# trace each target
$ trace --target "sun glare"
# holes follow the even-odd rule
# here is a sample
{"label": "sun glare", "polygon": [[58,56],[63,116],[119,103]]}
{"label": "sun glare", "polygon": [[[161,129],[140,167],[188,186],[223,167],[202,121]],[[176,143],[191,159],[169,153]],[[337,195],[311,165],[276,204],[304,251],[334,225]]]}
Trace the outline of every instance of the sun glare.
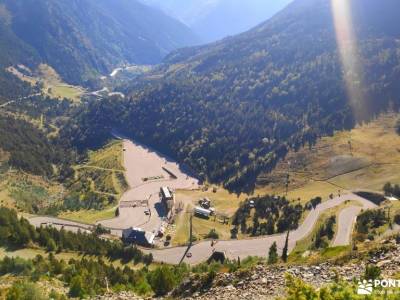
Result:
{"label": "sun glare", "polygon": [[366,96],[363,92],[363,72],[362,65],[359,58],[357,46],[357,39],[354,28],[351,10],[350,0],[331,0],[332,13],[333,15],[337,43],[345,81],[347,94],[356,120],[362,120],[366,113],[366,103],[365,98]]}

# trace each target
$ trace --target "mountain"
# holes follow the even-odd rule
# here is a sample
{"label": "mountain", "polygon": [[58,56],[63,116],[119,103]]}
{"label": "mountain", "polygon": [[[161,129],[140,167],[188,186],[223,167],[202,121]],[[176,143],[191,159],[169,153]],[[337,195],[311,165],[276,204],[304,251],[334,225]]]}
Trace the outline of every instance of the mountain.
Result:
{"label": "mountain", "polygon": [[60,0],[56,1],[44,0],[0,0],[1,32],[2,46],[0,50],[7,55],[1,59],[3,64],[14,64],[26,62],[27,56],[34,63],[44,62],[52,66],[68,83],[79,83],[99,74],[106,74],[115,67],[124,63],[135,64],[152,64],[160,62],[162,58],[172,50],[196,43],[196,38],[189,28],[158,10],[142,4],[134,0]]}
{"label": "mountain", "polygon": [[203,41],[209,42],[246,31],[271,17],[293,0],[249,0],[245,1],[237,0],[194,0],[190,1],[174,0],[142,0],[146,3],[161,8],[167,13],[181,20],[191,28],[201,37]]}
{"label": "mountain", "polygon": [[[164,64],[145,77],[128,85],[123,92],[131,96],[124,100],[108,99],[100,103],[92,103],[79,117],[81,128],[68,134],[75,134],[79,142],[84,141],[86,132],[105,132],[113,127],[166,153],[189,165],[203,178],[214,183],[220,183],[232,191],[252,191],[259,173],[271,170],[288,151],[308,144],[312,146],[319,137],[332,134],[336,130],[349,129],[359,122],[368,121],[379,113],[388,109],[398,110],[400,105],[398,78],[400,74],[399,35],[400,2],[393,0],[351,0],[352,31],[356,37],[355,45],[342,37],[337,43],[333,11],[329,0],[296,0],[272,19],[243,34],[208,45],[178,50],[167,57]],[[111,120],[92,130],[85,129],[100,120]],[[336,24],[340,38],[343,24]],[[102,111],[108,112],[102,118]],[[102,139],[96,136],[96,143]],[[342,65],[350,61],[350,66]]]}

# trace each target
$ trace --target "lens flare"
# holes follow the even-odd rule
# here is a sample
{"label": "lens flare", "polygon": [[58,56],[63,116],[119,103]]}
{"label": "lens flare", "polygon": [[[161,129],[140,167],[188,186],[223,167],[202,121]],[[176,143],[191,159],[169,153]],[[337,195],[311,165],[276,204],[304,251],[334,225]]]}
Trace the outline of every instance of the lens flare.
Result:
{"label": "lens flare", "polygon": [[359,121],[363,120],[367,112],[366,101],[366,96],[363,91],[363,69],[360,60],[357,45],[357,39],[354,28],[353,20],[351,12],[351,0],[331,0],[331,8],[333,16],[337,44],[343,72],[347,95],[349,103],[352,108],[355,119]]}

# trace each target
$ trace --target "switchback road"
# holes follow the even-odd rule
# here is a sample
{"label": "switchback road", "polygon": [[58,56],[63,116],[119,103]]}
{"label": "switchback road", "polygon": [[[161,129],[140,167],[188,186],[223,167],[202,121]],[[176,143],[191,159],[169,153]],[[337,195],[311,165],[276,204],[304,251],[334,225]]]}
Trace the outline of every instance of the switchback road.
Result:
{"label": "switchback road", "polygon": [[[339,229],[335,239],[335,243],[347,245],[350,243],[350,236],[348,228],[353,228],[355,219],[355,213],[360,211],[360,209],[372,209],[378,206],[369,201],[354,194],[348,194],[340,197],[337,197],[322,203],[309,213],[299,228],[291,232],[289,236],[289,251],[293,250],[297,242],[311,234],[313,229],[322,213],[327,210],[335,207],[352,200],[357,201],[361,206],[351,206],[351,210],[347,209],[339,215],[338,222]],[[249,256],[266,256],[271,245],[276,241],[279,251],[282,251],[285,243],[286,233],[276,235],[253,239],[218,241],[214,247],[211,247],[211,241],[206,241],[195,244],[188,250],[192,255],[190,258],[185,257],[183,261],[190,264],[196,264],[207,260],[212,254],[214,250],[225,252],[227,257],[231,259],[242,258]],[[176,247],[160,250],[155,250],[145,251],[152,253],[155,261],[173,264],[179,263],[187,250],[187,247]]]}

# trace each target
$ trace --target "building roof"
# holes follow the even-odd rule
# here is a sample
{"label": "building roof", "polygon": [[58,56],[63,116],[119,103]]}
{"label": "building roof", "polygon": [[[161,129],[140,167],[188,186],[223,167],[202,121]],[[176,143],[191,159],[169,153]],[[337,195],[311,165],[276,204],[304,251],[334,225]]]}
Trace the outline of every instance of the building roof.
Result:
{"label": "building roof", "polygon": [[124,239],[128,239],[133,242],[137,244],[144,245],[152,245],[154,241],[155,236],[152,232],[147,232],[139,228],[131,228],[123,230],[123,237]]}
{"label": "building roof", "polygon": [[170,199],[168,198],[172,198],[171,192],[170,191],[168,187],[162,187],[161,190],[162,192],[164,197]]}
{"label": "building roof", "polygon": [[195,213],[203,214],[204,215],[210,215],[211,213],[211,211],[207,209],[205,209],[201,207],[197,207],[199,206],[195,207]]}

